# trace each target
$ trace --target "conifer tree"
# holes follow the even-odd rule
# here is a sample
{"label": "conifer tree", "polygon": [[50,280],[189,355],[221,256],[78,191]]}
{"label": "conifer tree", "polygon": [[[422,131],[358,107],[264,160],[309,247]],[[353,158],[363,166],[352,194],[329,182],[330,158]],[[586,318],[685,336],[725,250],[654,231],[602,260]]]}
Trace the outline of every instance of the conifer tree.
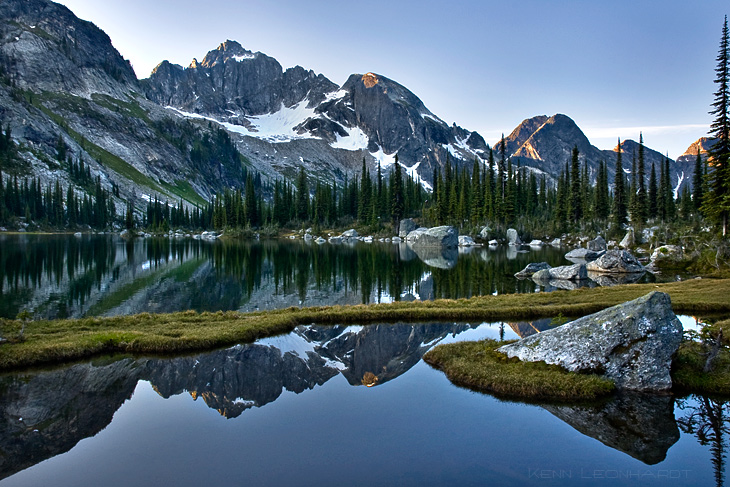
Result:
{"label": "conifer tree", "polygon": [[622,163],[622,151],[620,139],[618,141],[616,166],[614,183],[613,218],[613,222],[616,227],[616,230],[620,230],[627,220],[627,211],[625,199],[625,191],[624,182],[625,184],[624,173]]}
{"label": "conifer tree", "polygon": [[570,175],[570,221],[577,223],[581,221],[583,208],[581,197],[581,177],[579,159],[579,151],[576,144],[572,151]]}
{"label": "conifer tree", "polygon": [[398,155],[396,152],[394,168],[392,175],[392,181],[390,185],[391,201],[391,217],[394,230],[397,231],[400,220],[403,218],[404,210],[404,198],[402,172],[398,159]]}
{"label": "conifer tree", "polygon": [[725,16],[717,62],[715,83],[719,86],[714,95],[715,99],[712,105],[713,109],[710,113],[716,117],[710,127],[710,134],[716,139],[714,144],[708,151],[708,164],[712,165],[708,173],[708,190],[703,196],[702,207],[703,213],[719,224],[723,235],[727,237],[730,217],[730,56],[730,35],[728,29],[727,15]]}
{"label": "conifer tree", "polygon": [[645,166],[643,137],[643,133],[640,133],[640,137],[638,153],[637,173],[636,209],[637,213],[636,222],[642,227],[646,222],[648,211],[648,205],[646,188],[645,183]]}
{"label": "conifer tree", "polygon": [[703,192],[703,167],[701,153],[699,143],[697,149],[697,153],[692,183],[693,189],[692,199],[696,213],[699,212],[702,206]]}
{"label": "conifer tree", "polygon": [[655,166],[652,162],[650,177],[648,195],[648,218],[652,219],[657,217],[658,207],[657,196],[658,198],[658,191],[656,175]]}

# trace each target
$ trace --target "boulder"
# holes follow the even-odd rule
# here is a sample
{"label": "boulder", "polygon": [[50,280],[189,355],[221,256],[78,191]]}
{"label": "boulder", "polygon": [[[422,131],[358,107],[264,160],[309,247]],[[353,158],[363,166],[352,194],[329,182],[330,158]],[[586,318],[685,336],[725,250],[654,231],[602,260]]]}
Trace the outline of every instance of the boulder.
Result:
{"label": "boulder", "polygon": [[560,280],[567,280],[574,281],[587,279],[588,277],[585,264],[576,264],[569,266],[561,266],[537,271],[532,276],[533,279],[537,281]]}
{"label": "boulder", "polygon": [[521,245],[523,243],[522,242],[516,230],[511,228],[509,229],[508,229],[506,233],[508,244],[511,246]]}
{"label": "boulder", "polygon": [[399,231],[398,235],[400,238],[404,238],[412,231],[418,228],[418,225],[411,218],[407,218],[400,221],[399,227]]}
{"label": "boulder", "polygon": [[391,239],[392,243],[401,243],[401,237],[397,236],[396,236]]}
{"label": "boulder", "polygon": [[550,243],[550,245],[556,247],[560,247],[562,244],[562,242],[560,238],[554,238]]}
{"label": "boulder", "polygon": [[599,235],[595,239],[588,242],[587,245],[587,249],[590,251],[599,252],[607,250],[607,244],[604,238]]}
{"label": "boulder", "polygon": [[350,229],[342,233],[341,237],[344,239],[351,239],[349,238],[355,239],[359,238],[359,235],[357,231],[353,229]]}
{"label": "boulder", "polygon": [[342,237],[337,236],[333,236],[329,238],[329,242],[333,244],[338,244],[342,243]]}
{"label": "boulder", "polygon": [[630,253],[624,250],[612,250],[607,252],[593,262],[589,262],[586,266],[588,271],[599,273],[620,274],[641,273],[645,271],[644,266]]}
{"label": "boulder", "polygon": [[488,242],[489,244],[489,246],[495,247],[499,245],[499,242],[497,240],[493,239]]}
{"label": "boulder", "polygon": [[572,372],[595,373],[613,381],[618,389],[645,391],[666,391],[672,387],[670,372],[672,357],[676,352],[682,339],[682,325],[672,310],[669,294],[653,292],[638,299],[615,306],[564,325],[501,347],[497,350],[508,356],[531,362],[542,361],[560,366]]}
{"label": "boulder", "polygon": [[623,249],[627,249],[632,248],[635,244],[635,238],[634,231],[633,229],[629,229],[619,244],[619,247]]}
{"label": "boulder", "polygon": [[538,239],[533,239],[529,244],[530,247],[541,247],[544,245],[545,245],[543,241]]}
{"label": "boulder", "polygon": [[318,244],[323,244],[327,242],[324,238],[320,236],[314,241]]}
{"label": "boulder", "polygon": [[488,240],[489,234],[489,233],[491,230],[488,226],[484,226],[480,231],[479,233],[479,237],[484,240]]}
{"label": "boulder", "polygon": [[419,247],[424,248],[456,248],[459,242],[458,237],[458,232],[454,227],[448,226],[441,226],[428,229],[417,229],[409,233],[406,238],[407,242],[415,248]]}
{"label": "boulder", "polygon": [[584,248],[576,248],[565,254],[565,258],[571,261],[579,260],[581,261],[590,262],[600,257],[605,252],[598,252]]}
{"label": "boulder", "polygon": [[539,263],[532,263],[528,264],[525,268],[514,275],[515,277],[520,278],[525,278],[530,277],[537,272],[543,270],[547,270],[551,269],[551,266],[545,262],[541,262]]}
{"label": "boulder", "polygon": [[461,247],[468,247],[477,246],[478,244],[469,236],[459,236],[458,239],[458,246]]}
{"label": "boulder", "polygon": [[309,241],[313,239],[313,237],[311,233],[305,233],[304,238],[305,241]]}

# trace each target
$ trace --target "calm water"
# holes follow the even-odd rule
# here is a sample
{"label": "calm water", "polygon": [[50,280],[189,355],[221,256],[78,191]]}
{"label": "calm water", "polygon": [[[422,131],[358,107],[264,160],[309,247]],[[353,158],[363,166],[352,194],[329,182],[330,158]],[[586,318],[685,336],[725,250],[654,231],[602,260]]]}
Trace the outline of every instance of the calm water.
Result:
{"label": "calm water", "polygon": [[[343,245],[318,244],[284,240],[257,242],[219,241],[211,242],[189,239],[139,239],[127,241],[111,235],[82,236],[0,235],[0,317],[14,317],[23,309],[32,310],[36,318],[54,318],[178,311],[192,309],[200,311],[273,309],[286,307],[368,303],[401,300],[468,297],[478,295],[540,291],[541,287],[530,280],[518,280],[512,276],[530,262],[547,262],[553,266],[570,264],[563,256],[566,250],[546,247],[540,249],[480,248],[463,251],[416,253],[407,246],[382,243]],[[556,282],[554,286],[576,286],[570,282]],[[654,279],[647,273],[641,280]],[[583,285],[599,285],[592,280]]]}
{"label": "calm water", "polygon": [[503,401],[455,386],[419,359],[435,343],[503,336],[507,339],[547,326],[544,321],[534,323],[381,325],[346,327],[303,326],[286,335],[195,356],[168,359],[146,358],[104,359],[49,371],[0,376],[0,486],[105,486],[294,485],[315,486],[532,485],[720,485],[724,482],[730,403],[702,397],[622,396],[597,405],[531,405]]}

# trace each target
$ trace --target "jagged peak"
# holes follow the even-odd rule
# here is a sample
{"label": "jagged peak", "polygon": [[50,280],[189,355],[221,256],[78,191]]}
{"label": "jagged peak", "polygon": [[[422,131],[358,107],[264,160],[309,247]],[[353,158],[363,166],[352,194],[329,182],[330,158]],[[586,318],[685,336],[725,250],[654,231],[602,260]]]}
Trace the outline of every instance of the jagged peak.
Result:
{"label": "jagged peak", "polygon": [[167,60],[163,60],[152,70],[151,75],[154,75],[161,71],[174,69],[182,71],[184,69],[181,65],[171,63]]}

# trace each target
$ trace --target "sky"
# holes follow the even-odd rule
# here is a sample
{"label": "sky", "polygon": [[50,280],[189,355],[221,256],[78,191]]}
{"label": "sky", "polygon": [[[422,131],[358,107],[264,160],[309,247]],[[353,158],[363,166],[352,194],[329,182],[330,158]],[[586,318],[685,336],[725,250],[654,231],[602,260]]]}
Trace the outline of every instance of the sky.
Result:
{"label": "sky", "polygon": [[712,117],[709,113],[716,86],[713,82],[723,20],[730,11],[728,0],[613,0],[521,0],[517,1],[465,0],[369,0],[364,2],[317,0],[236,0],[230,1],[162,0],[60,0],[80,18],[91,21],[104,30],[122,56],[130,60],[139,78],[146,78],[163,59],[186,67],[229,38],[249,49],[275,57],[285,68],[298,65],[322,74],[337,84],[343,84],[351,73],[373,72],[397,81],[415,93],[433,113],[445,121],[479,132],[490,145],[511,132],[522,120],[538,115],[566,114],[574,120],[597,148],[613,148],[618,138],[638,140],[641,131],[647,146],[676,158],[694,141],[707,134]]}

